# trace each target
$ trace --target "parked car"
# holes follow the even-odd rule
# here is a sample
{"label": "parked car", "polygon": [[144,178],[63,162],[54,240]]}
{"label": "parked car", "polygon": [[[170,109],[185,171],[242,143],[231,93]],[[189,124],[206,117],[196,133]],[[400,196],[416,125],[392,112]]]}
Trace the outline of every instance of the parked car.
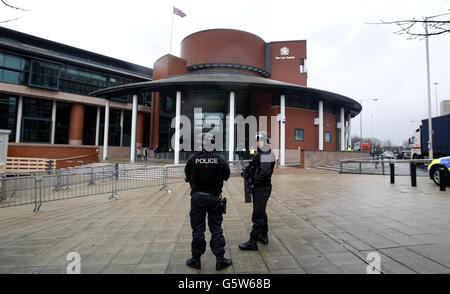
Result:
{"label": "parked car", "polygon": [[397,158],[400,159],[411,159],[411,152],[408,150],[404,150],[400,152]]}
{"label": "parked car", "polygon": [[396,159],[396,158],[393,152],[389,151],[384,151],[381,155],[383,158],[388,159]]}
{"label": "parked car", "polygon": [[440,177],[439,170],[443,167],[446,171],[446,178],[447,180],[446,185],[450,185],[450,156],[448,157],[444,157],[437,159],[433,160],[428,167],[429,175],[432,180],[438,185],[440,185]]}

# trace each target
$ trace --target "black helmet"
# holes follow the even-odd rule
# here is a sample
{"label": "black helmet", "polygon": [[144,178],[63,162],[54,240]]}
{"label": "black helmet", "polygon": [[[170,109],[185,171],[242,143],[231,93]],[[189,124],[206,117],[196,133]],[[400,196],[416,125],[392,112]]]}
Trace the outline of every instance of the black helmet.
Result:
{"label": "black helmet", "polygon": [[197,136],[195,141],[196,145],[196,149],[194,150],[200,150],[213,151],[214,147],[213,146],[215,142],[215,135],[212,134],[208,132],[209,133],[202,133]]}
{"label": "black helmet", "polygon": [[260,131],[256,133],[255,138],[256,141],[264,141],[266,144],[270,144],[270,136],[266,133],[268,132],[262,131]]}

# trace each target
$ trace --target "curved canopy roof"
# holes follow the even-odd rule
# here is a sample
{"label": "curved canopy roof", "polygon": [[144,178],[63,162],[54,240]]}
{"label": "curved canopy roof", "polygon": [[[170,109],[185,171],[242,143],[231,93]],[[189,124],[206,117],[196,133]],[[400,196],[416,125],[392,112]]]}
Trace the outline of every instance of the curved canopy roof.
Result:
{"label": "curved canopy roof", "polygon": [[129,84],[98,90],[90,94],[91,96],[102,97],[107,99],[124,95],[125,94],[136,94],[144,92],[157,92],[165,89],[180,90],[192,87],[198,88],[215,87],[231,90],[239,88],[256,88],[274,91],[281,94],[302,95],[309,95],[325,102],[329,102],[340,105],[351,111],[352,116],[356,116],[362,109],[361,105],[356,101],[348,97],[338,94],[318,89],[311,88],[261,77],[238,74],[212,73],[191,73],[167,78],[163,79]]}

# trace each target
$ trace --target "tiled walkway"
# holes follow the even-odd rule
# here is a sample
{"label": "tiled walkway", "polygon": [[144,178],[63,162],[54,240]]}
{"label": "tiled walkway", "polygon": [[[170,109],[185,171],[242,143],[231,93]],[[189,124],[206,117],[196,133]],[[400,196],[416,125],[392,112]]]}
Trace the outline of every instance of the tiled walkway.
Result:
{"label": "tiled walkway", "polygon": [[[266,246],[260,245],[260,252],[242,252],[236,246],[247,239],[251,225],[251,204],[244,204],[242,193],[242,179],[232,178],[224,187],[224,194],[228,199],[228,211],[224,218],[224,229],[227,242],[227,255],[232,257],[234,265],[220,273],[366,273],[366,257],[369,252],[378,252],[381,256],[381,271],[385,273],[450,273],[450,191],[442,192],[427,178],[418,178],[418,188],[410,188],[408,177],[396,177],[397,184],[390,186],[388,176],[341,175],[324,171],[287,169],[275,176],[273,193],[268,206],[270,243]],[[190,202],[188,184],[180,183],[171,186],[173,193],[159,192],[157,188],[122,192],[117,201],[107,199],[108,195],[102,195],[45,203],[38,214],[33,213],[31,206],[0,208],[0,273],[65,273],[67,264],[66,255],[74,250],[81,255],[81,273],[215,273],[215,259],[209,248],[203,257],[201,271],[192,270],[185,266],[185,261],[190,255],[191,232],[188,215]]]}

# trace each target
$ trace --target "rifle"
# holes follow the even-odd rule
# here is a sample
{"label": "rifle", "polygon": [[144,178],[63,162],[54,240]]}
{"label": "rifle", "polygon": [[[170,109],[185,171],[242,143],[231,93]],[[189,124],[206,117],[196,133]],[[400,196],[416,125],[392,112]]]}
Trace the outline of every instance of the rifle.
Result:
{"label": "rifle", "polygon": [[251,188],[250,187],[252,183],[252,179],[253,175],[251,174],[250,173],[250,168],[246,169],[244,166],[242,153],[240,157],[241,167],[241,173],[240,173],[243,178],[244,182],[244,191],[245,203],[251,203],[252,201],[253,196],[253,192]]}

